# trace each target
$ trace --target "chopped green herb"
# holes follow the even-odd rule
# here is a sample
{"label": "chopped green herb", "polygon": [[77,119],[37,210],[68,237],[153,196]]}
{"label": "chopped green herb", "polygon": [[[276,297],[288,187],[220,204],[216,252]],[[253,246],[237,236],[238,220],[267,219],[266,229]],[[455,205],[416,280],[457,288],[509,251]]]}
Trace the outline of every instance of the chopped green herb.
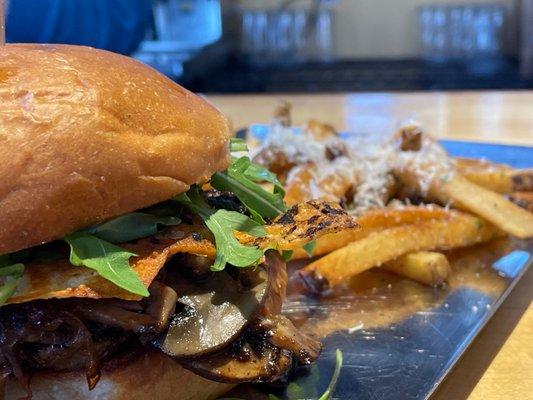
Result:
{"label": "chopped green herb", "polygon": [[451,173],[446,173],[440,176],[440,181],[443,183],[445,183],[449,181],[452,177]]}
{"label": "chopped green herb", "polygon": [[479,230],[481,230],[484,226],[484,222],[478,219],[476,219],[475,224],[476,224],[476,228]]}
{"label": "chopped green herb", "polygon": [[[2,264],[5,265],[0,268],[0,277],[5,278],[4,284],[0,286],[0,307],[14,294],[22,276],[24,272],[24,265],[20,263],[9,265]],[[8,259],[4,257],[2,261],[3,262]]]}
{"label": "chopped green herb", "polygon": [[316,240],[313,240],[307,243],[303,246],[302,247],[306,253],[309,257],[312,257],[315,249],[316,247]]}
{"label": "chopped green herb", "polygon": [[292,251],[294,250],[283,250],[282,252],[282,256],[285,261],[289,261],[292,257],[294,252]]}
{"label": "chopped green herb", "polygon": [[248,151],[248,148],[244,139],[235,137],[230,139],[230,151],[233,152],[239,152]]}
{"label": "chopped green herb", "polygon": [[168,226],[180,224],[180,218],[172,216],[159,216],[146,213],[136,212],[132,213],[126,214],[85,230],[89,234],[111,243],[122,243],[127,242],[156,234],[161,225]]}
{"label": "chopped green herb", "polygon": [[84,232],[78,232],[68,236],[64,239],[70,246],[70,264],[77,266],[84,266],[93,269],[102,277],[112,282],[116,285],[132,293],[142,296],[149,296],[148,290],[142,283],[138,275],[131,267],[129,263],[129,259],[136,255],[110,243]]}

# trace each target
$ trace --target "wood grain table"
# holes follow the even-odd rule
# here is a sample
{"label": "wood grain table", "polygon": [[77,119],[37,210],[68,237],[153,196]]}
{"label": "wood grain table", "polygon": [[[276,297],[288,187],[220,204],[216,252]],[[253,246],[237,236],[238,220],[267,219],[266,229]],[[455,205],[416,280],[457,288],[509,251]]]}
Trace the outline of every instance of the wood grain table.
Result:
{"label": "wood grain table", "polygon": [[[533,92],[486,92],[423,93],[368,93],[333,95],[261,95],[209,96],[208,99],[224,112],[232,121],[236,129],[255,123],[268,123],[277,104],[282,100],[289,101],[293,108],[293,124],[302,124],[312,118],[331,123],[339,129],[345,129],[363,134],[384,135],[407,120],[416,120],[435,136],[442,138],[516,144],[533,145]],[[530,269],[471,346],[434,396],[434,400],[516,400],[533,399],[533,269]]]}

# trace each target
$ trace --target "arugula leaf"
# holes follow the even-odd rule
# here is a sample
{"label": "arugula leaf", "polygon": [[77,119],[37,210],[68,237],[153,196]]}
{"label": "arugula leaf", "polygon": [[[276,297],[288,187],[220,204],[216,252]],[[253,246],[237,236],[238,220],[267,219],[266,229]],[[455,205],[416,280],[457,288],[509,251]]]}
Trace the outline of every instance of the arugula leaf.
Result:
{"label": "arugula leaf", "polygon": [[304,245],[302,247],[306,253],[309,257],[312,257],[315,249],[316,247],[316,240],[312,240]]}
{"label": "arugula leaf", "polygon": [[342,366],[343,362],[343,355],[340,349],[336,349],[336,362],[335,369],[333,373],[332,378],[326,390],[322,396],[317,400],[329,400],[335,391]]}
{"label": "arugula leaf", "polygon": [[[230,191],[234,193],[250,212],[253,218],[260,223],[264,223],[264,218],[271,219],[286,211],[286,206],[283,200],[284,192],[281,184],[274,174],[263,168],[252,163],[248,157],[242,157],[233,161],[226,173],[218,172],[214,174],[211,180],[211,185],[217,189]],[[269,182],[274,183],[274,193],[270,193],[257,184],[259,182]]]}
{"label": "arugula leaf", "polygon": [[286,208],[282,198],[279,194],[269,193],[256,183],[248,179],[242,174],[237,174],[229,175],[229,169],[227,174],[218,172],[214,174],[211,180],[211,185],[217,189],[232,191],[247,208],[256,221],[264,224],[264,218],[271,219],[285,212]]}
{"label": "arugula leaf", "polygon": [[10,276],[15,277],[20,277],[23,275],[24,271],[24,265],[21,263],[18,263],[6,266],[0,268],[0,277],[6,277]]}
{"label": "arugula leaf", "polygon": [[213,209],[207,204],[200,194],[200,190],[198,186],[194,185],[187,193],[183,193],[173,198],[173,200],[184,206],[193,212],[197,214],[204,220],[214,213]]}
{"label": "arugula leaf", "polygon": [[238,231],[245,232],[254,236],[265,236],[266,232],[262,226],[254,221],[243,215],[233,211],[229,211],[221,209],[205,220],[206,225],[214,235],[217,252],[215,261],[211,269],[214,271],[220,271],[225,268],[226,262],[238,267],[247,267],[256,264],[263,255],[263,251],[254,246],[246,246],[240,243],[234,235],[234,231]]}
{"label": "arugula leaf", "polygon": [[[244,170],[244,176],[256,183],[264,182],[268,182],[274,184],[274,193],[284,197],[285,193],[284,187],[275,174],[264,167],[256,164],[252,163],[248,157],[243,157],[235,162],[235,168],[237,169],[239,162],[247,167]],[[242,170],[242,168],[238,170]]]}
{"label": "arugula leaf", "polygon": [[146,213],[136,212],[123,215],[93,227],[89,228],[84,231],[103,240],[113,243],[122,243],[153,235],[157,233],[160,225],[170,226],[179,224],[181,222],[179,218],[172,216],[159,216]]}
{"label": "arugula leaf", "polygon": [[95,270],[99,275],[120,287],[130,292],[145,297],[150,295],[147,288],[143,285],[135,271],[130,266],[129,259],[136,255],[110,243],[84,232],[78,232],[63,238],[70,246],[70,264],[77,266],[84,266]]}
{"label": "arugula leaf", "polygon": [[240,243],[236,238],[234,234],[235,231],[244,232],[256,237],[266,236],[267,233],[263,226],[250,218],[237,212],[222,209],[215,211],[211,209],[200,195],[198,187],[194,186],[187,194],[181,194],[173,199],[199,215],[204,221],[208,228],[214,235],[217,252],[213,266],[210,268],[214,271],[220,271],[224,269],[227,263],[229,263],[237,267],[247,267],[255,264],[260,260],[263,255],[263,251],[256,247],[246,246]]}
{"label": "arugula leaf", "polygon": [[[3,264],[4,266],[0,268],[0,277],[4,277],[7,278],[4,284],[0,286],[0,307],[14,294],[22,276],[24,272],[24,265],[20,263],[16,264],[8,265]],[[3,263],[8,258],[3,258],[2,261]]]}
{"label": "arugula leaf", "polygon": [[248,151],[248,148],[244,139],[235,137],[230,139],[230,152],[237,152]]}

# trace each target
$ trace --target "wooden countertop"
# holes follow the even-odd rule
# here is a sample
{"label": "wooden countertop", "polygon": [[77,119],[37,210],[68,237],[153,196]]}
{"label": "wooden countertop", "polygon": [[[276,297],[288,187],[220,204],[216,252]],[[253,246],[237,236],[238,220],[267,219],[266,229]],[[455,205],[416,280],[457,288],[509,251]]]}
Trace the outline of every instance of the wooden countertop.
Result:
{"label": "wooden countertop", "polygon": [[[268,123],[276,104],[283,99],[293,104],[293,124],[301,124],[312,118],[331,123],[339,129],[371,134],[384,134],[408,119],[416,119],[432,134],[441,138],[533,145],[533,91],[511,92],[486,92],[423,93],[370,93],[335,95],[253,95],[211,96],[207,98],[232,119],[235,129],[254,123]],[[434,400],[484,400],[533,399],[533,269],[530,269],[477,338],[433,397]]]}

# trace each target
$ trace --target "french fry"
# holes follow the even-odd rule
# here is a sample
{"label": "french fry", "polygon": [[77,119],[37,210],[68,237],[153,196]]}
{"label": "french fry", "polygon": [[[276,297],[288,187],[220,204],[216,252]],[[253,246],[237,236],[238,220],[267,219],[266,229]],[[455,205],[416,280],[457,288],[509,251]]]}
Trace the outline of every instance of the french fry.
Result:
{"label": "french fry", "polygon": [[332,286],[339,284],[349,278],[373,267],[382,265],[387,262],[408,253],[426,250],[442,250],[468,246],[487,241],[494,237],[498,234],[498,230],[492,225],[475,216],[455,211],[450,218],[429,220],[415,224],[395,227],[381,231],[375,232],[364,238],[351,243],[311,263],[304,268],[300,272],[305,281],[312,282],[317,278],[321,285]]}
{"label": "french fry", "polygon": [[437,197],[441,202],[446,203],[452,201],[452,205],[465,209],[478,215],[489,221],[499,228],[508,233],[519,238],[528,238],[533,237],[533,213],[530,212],[514,204],[499,194],[475,184],[460,175],[456,175],[449,180],[434,182],[430,191],[431,195]]}
{"label": "french fry", "polygon": [[529,169],[519,170],[502,169],[500,170],[495,170],[479,171],[462,173],[463,176],[472,182],[487,189],[500,193],[509,193],[515,191],[533,191],[533,170]]}
{"label": "french fry", "polygon": [[[435,219],[445,219],[450,217],[450,212],[442,207],[433,205],[429,206],[412,206],[396,209],[380,209],[369,211],[359,217],[357,220],[362,229],[358,230],[344,230],[331,234],[327,234],[316,239],[316,245],[312,256],[317,256],[325,254],[345,246],[351,242],[358,240],[367,236],[373,232],[379,231],[394,227]],[[303,249],[296,249],[293,254],[293,259],[309,258],[309,257]]]}
{"label": "french fry", "polygon": [[285,188],[286,192],[284,200],[287,204],[291,206],[295,204],[311,200],[333,201],[338,203],[352,187],[354,183],[354,178],[351,174],[341,173],[342,169],[335,168],[335,165],[329,166],[319,174],[315,164],[309,163],[294,167],[287,177]]}
{"label": "french fry", "polygon": [[528,192],[533,191],[533,169],[524,169],[518,170],[513,171],[512,178],[513,182],[512,191],[523,192]]}
{"label": "french fry", "polygon": [[397,274],[430,286],[435,286],[443,284],[451,272],[451,267],[445,255],[439,252],[422,251],[406,254],[384,264],[382,268]]}
{"label": "french fry", "polygon": [[455,158],[457,171],[463,176],[469,180],[487,189],[500,193],[509,193],[515,191],[533,191],[533,169],[513,169],[504,164],[497,164],[482,160],[466,158]]}
{"label": "french fry", "polygon": [[319,140],[328,139],[326,138],[337,136],[338,134],[336,130],[332,125],[324,123],[314,119],[308,120],[307,128],[308,132],[312,134],[315,139]]}
{"label": "french fry", "polygon": [[464,157],[454,157],[455,162],[457,170],[462,173],[476,171],[485,171],[488,169],[499,169],[510,170],[511,168],[506,164],[494,163],[484,159]]}
{"label": "french fry", "polygon": [[480,186],[498,193],[508,193],[513,191],[513,175],[514,171],[501,169],[501,170],[494,169],[496,170],[474,171],[462,173],[462,175],[470,181]]}
{"label": "french fry", "polygon": [[514,192],[510,194],[508,196],[511,201],[515,204],[533,213],[533,191],[528,191],[530,192]]}

